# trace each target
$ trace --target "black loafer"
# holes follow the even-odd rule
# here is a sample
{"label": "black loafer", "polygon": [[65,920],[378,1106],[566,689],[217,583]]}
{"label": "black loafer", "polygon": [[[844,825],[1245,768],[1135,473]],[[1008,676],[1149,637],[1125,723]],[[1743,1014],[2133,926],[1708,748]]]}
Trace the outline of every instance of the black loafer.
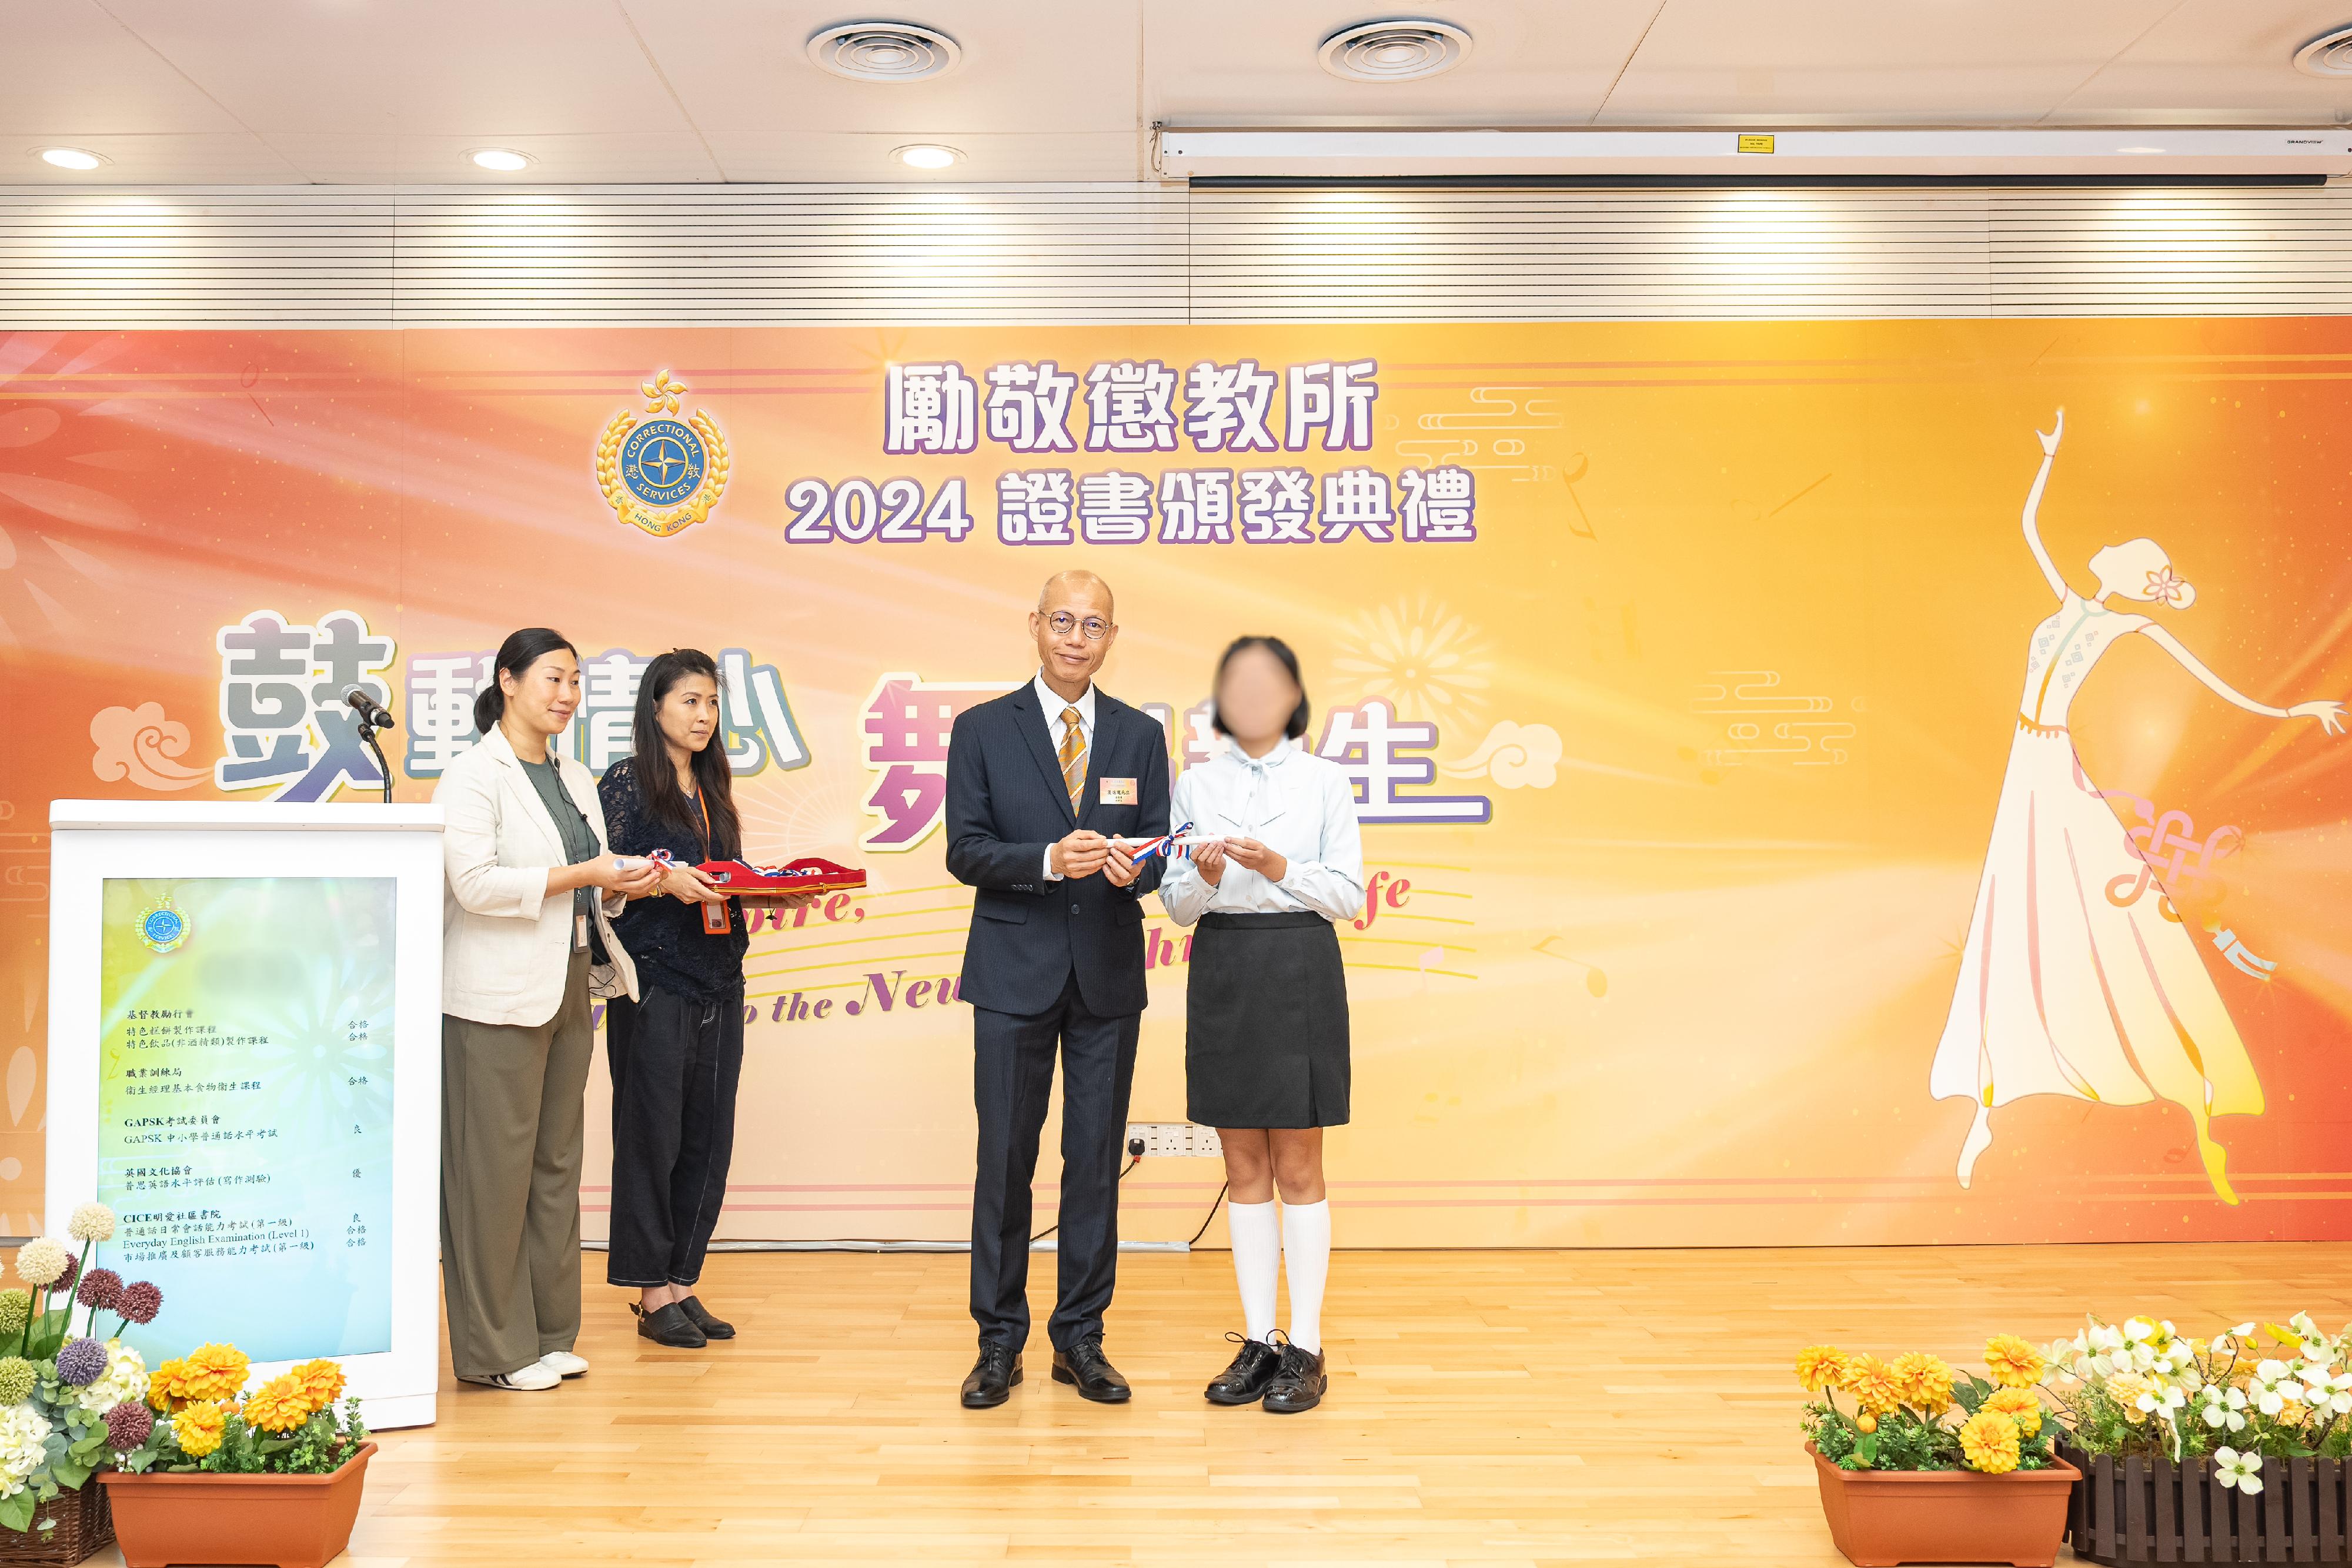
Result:
{"label": "black loafer", "polygon": [[639,1336],[669,1348],[703,1348],[708,1343],[707,1336],[684,1312],[678,1303],[671,1302],[646,1313],[640,1303],[631,1303],[631,1311],[639,1318],[636,1331]]}
{"label": "black loafer", "polygon": [[972,1369],[961,1385],[961,1399],[964,1408],[980,1409],[999,1406],[1008,1400],[1011,1387],[1024,1380],[1021,1356],[1009,1346],[983,1343]]}
{"label": "black loafer", "polygon": [[676,1304],[682,1308],[685,1314],[709,1340],[730,1340],[737,1335],[733,1325],[710,1314],[695,1295],[690,1294]]}
{"label": "black loafer", "polygon": [[1088,1336],[1065,1350],[1056,1350],[1053,1360],[1052,1377],[1056,1382],[1073,1385],[1080,1396],[1093,1402],[1113,1404],[1129,1402],[1132,1388],[1105,1356],[1099,1336]]}
{"label": "black loafer", "polygon": [[1230,1333],[1225,1337],[1241,1344],[1241,1348],[1226,1369],[1207,1385],[1203,1394],[1210,1402],[1223,1406],[1239,1406],[1258,1402],[1276,1375],[1281,1361],[1281,1353],[1269,1343]]}
{"label": "black loafer", "polygon": [[1328,1390],[1328,1376],[1322,1354],[1308,1352],[1294,1344],[1286,1343],[1281,1347],[1279,1365],[1262,1399],[1263,1408],[1273,1413],[1299,1413],[1317,1407]]}

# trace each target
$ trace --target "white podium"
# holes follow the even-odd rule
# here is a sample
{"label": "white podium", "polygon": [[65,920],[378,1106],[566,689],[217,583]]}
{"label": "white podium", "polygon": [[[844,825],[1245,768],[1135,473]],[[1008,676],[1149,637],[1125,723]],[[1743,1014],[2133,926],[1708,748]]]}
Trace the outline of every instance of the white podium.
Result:
{"label": "white podium", "polygon": [[430,1424],[436,1384],[443,814],[437,806],[59,800],[52,803],[47,1230],[63,1240],[72,1207],[95,1197],[115,1208],[120,1228],[95,1261],[162,1288],[164,1306],[153,1326],[125,1331],[150,1363],[207,1342],[232,1342],[252,1357],[257,1380],[313,1356],[341,1359],[372,1427]]}

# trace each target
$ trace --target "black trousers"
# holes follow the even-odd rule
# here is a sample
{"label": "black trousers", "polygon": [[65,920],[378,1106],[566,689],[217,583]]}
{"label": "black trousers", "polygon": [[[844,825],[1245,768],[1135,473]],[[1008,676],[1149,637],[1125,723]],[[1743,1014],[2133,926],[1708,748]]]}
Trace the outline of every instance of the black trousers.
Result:
{"label": "black trousers", "polygon": [[1139,1012],[1103,1018],[1086,1009],[1073,975],[1054,1009],[1037,1015],[1015,1015],[974,1008],[974,1084],[978,1142],[971,1261],[971,1309],[982,1342],[1022,1349],[1031,1328],[1026,1286],[1033,1221],[1031,1187],[1051,1093],[1057,1047],[1064,1066],[1061,1180],[1057,1238],[1057,1300],[1048,1325],[1049,1339],[1058,1350],[1100,1333],[1115,1285],[1118,1240],[1118,1185],[1139,1029]]}
{"label": "black trousers", "polygon": [[696,1284],[726,1196],[743,1052],[742,994],[740,987],[712,1003],[694,1002],[656,986],[647,986],[640,1002],[615,997],[606,1012],[607,1055],[612,1077],[613,1166],[607,1283],[642,1288]]}

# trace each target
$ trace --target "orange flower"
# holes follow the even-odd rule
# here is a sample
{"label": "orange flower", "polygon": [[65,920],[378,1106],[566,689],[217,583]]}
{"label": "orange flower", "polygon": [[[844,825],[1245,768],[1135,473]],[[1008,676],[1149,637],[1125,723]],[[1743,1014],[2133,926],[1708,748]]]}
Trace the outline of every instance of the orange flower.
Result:
{"label": "orange flower", "polygon": [[1951,1390],[1955,1375],[1953,1368],[1940,1358],[1928,1354],[1914,1352],[1898,1357],[1890,1369],[1892,1377],[1905,1402],[1930,1416],[1938,1415],[1949,1407]]}
{"label": "orange flower", "polygon": [[1875,1355],[1851,1356],[1847,1361],[1844,1378],[1840,1386],[1853,1396],[1865,1411],[1876,1415],[1891,1414],[1904,1404],[1904,1395],[1890,1368]]}
{"label": "orange flower", "polygon": [[1836,1386],[1843,1382],[1848,1357],[1843,1353],[1829,1345],[1813,1345],[1801,1350],[1796,1356],[1795,1368],[1798,1380],[1807,1392],[1817,1393],[1827,1387]]}
{"label": "orange flower", "polygon": [[301,1379],[290,1372],[268,1381],[246,1400],[245,1418],[250,1427],[279,1436],[289,1435],[309,1419],[314,1408]]}
{"label": "orange flower", "polygon": [[2019,1427],[2010,1416],[1995,1411],[1981,1410],[1959,1428],[1958,1437],[1966,1461],[1970,1469],[1988,1474],[2003,1474],[2016,1469],[2020,1457]]}
{"label": "orange flower", "polygon": [[346,1385],[345,1375],[337,1361],[321,1358],[304,1363],[293,1367],[289,1375],[300,1382],[312,1411],[326,1409],[341,1396]]}
{"label": "orange flower", "polygon": [[186,1357],[186,1398],[201,1402],[226,1402],[234,1399],[247,1380],[250,1364],[248,1357],[230,1344],[207,1343],[199,1347]]}
{"label": "orange flower", "polygon": [[169,1414],[178,1409],[186,1402],[181,1391],[186,1372],[185,1363],[175,1356],[162,1363],[152,1372],[146,1398],[149,1405],[159,1413]]}
{"label": "orange flower", "polygon": [[212,1402],[197,1402],[187,1406],[173,1416],[173,1434],[181,1449],[191,1458],[200,1458],[216,1450],[222,1442],[225,1427],[224,1412],[219,1405]]}
{"label": "orange flower", "polygon": [[1996,1334],[1988,1341],[1985,1349],[1985,1359],[1993,1381],[2008,1388],[2020,1389],[2030,1387],[2040,1379],[2048,1365],[2045,1358],[2033,1345],[2017,1335]]}
{"label": "orange flower", "polygon": [[2042,1420],[2042,1406],[2039,1398],[2028,1388],[2005,1387],[1988,1397],[1980,1408],[2010,1416],[2016,1424],[2021,1437],[2032,1438],[2039,1433]]}

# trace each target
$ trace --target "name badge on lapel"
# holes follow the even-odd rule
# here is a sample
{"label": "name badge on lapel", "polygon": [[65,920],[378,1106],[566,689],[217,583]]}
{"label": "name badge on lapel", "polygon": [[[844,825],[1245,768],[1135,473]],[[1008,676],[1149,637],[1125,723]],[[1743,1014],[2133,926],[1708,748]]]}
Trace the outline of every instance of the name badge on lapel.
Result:
{"label": "name badge on lapel", "polygon": [[1100,779],[1099,803],[1106,806],[1131,806],[1137,804],[1137,780],[1132,778],[1106,778]]}

